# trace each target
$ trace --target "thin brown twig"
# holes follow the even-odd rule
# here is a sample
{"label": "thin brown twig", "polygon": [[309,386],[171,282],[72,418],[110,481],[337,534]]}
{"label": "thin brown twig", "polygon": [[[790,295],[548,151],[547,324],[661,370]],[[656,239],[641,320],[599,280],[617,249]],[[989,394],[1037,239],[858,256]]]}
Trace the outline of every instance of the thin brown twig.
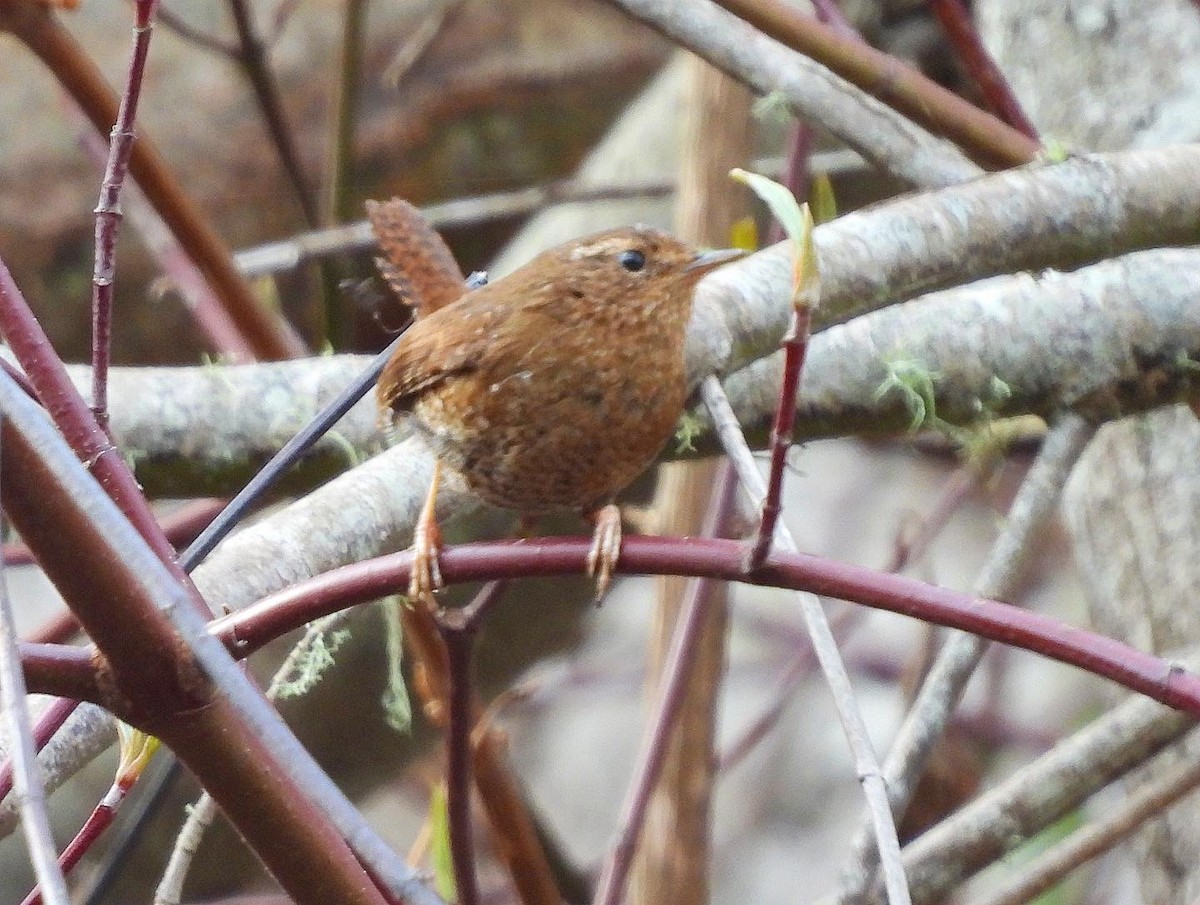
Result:
{"label": "thin brown twig", "polygon": [[273,46],[282,36],[294,12],[299,5],[300,0],[280,0],[271,17],[271,28],[266,38],[267,47]]}
{"label": "thin brown twig", "polygon": [[435,614],[438,630],[446,651],[449,687],[446,745],[446,799],[448,831],[457,902],[461,905],[479,905],[479,891],[476,873],[470,802],[471,792],[471,733],[474,715],[471,673],[476,625],[459,610]]}
{"label": "thin brown twig", "polygon": [[435,619],[446,653],[445,661],[448,671],[448,710],[446,740],[447,757],[446,780],[449,837],[458,905],[476,905],[480,899],[474,860],[473,828],[470,805],[472,781],[472,733],[477,713],[472,686],[472,664],[475,638],[484,617],[502,597],[506,586],[505,582],[488,582],[463,609],[434,612]]}
{"label": "thin brown twig", "polygon": [[[559,905],[561,898],[520,786],[507,764],[506,747],[502,732],[488,725],[475,733],[472,743],[475,784],[490,824],[504,843],[497,848],[505,861],[519,897],[527,905]],[[445,726],[450,691],[445,648],[440,641],[438,629],[431,613],[425,608],[411,607],[403,609],[404,642],[414,664],[414,685],[423,702],[425,713],[435,726]],[[473,713],[481,713],[483,709],[477,702]]]}
{"label": "thin brown twig", "polygon": [[[787,455],[792,443],[792,430],[795,422],[798,391],[808,344],[812,306],[816,304],[816,297],[811,297],[802,301],[797,301],[790,328],[783,340],[785,359],[778,404],[771,431],[769,471],[757,531],[748,549],[747,570],[752,571],[762,564],[773,540],[782,509],[782,487]],[[815,267],[815,258],[809,257],[810,265]]]}
{"label": "thin brown twig", "polygon": [[[145,247],[155,259],[165,275],[165,281],[176,288],[194,322],[212,343],[212,349],[234,363],[246,363],[256,360],[252,345],[248,342],[199,271],[136,184],[131,182],[123,186],[121,200],[122,217],[130,223]],[[104,167],[109,147],[79,113],[81,123],[80,142],[86,152]]]}

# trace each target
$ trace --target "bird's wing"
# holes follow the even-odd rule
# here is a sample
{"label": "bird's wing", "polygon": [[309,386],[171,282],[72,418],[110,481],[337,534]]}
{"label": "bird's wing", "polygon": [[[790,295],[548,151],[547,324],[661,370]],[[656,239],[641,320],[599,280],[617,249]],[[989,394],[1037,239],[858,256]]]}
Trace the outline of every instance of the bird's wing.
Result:
{"label": "bird's wing", "polygon": [[475,370],[492,344],[498,326],[506,317],[505,305],[488,297],[486,287],[467,295],[460,301],[420,319],[404,334],[380,377],[377,388],[377,397],[381,407],[400,412],[409,410],[417,396],[453,376]]}

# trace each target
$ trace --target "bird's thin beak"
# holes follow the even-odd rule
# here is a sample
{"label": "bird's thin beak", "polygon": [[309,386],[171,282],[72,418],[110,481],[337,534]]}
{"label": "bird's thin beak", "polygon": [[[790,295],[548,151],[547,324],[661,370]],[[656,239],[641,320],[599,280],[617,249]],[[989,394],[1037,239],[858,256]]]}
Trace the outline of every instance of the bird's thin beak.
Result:
{"label": "bird's thin beak", "polygon": [[706,272],[726,263],[745,256],[746,252],[739,249],[730,248],[707,251],[699,253],[683,267],[683,272],[687,273]]}

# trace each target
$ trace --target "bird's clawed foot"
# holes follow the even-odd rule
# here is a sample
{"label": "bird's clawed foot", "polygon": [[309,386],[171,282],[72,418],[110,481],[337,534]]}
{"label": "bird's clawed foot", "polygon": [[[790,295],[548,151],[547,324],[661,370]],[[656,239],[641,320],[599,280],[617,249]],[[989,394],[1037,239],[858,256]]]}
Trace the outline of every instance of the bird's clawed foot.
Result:
{"label": "bird's clawed foot", "polygon": [[436,520],[436,499],[440,481],[440,462],[434,468],[430,489],[414,530],[412,550],[413,554],[408,593],[410,600],[422,600],[433,606],[433,593],[443,587],[438,552],[442,544],[441,532]]}
{"label": "bird's clawed foot", "polygon": [[587,557],[587,574],[596,579],[596,602],[600,603],[608,590],[619,556],[622,537],[621,517],[619,508],[614,504],[610,504],[585,515],[594,526],[593,542]]}

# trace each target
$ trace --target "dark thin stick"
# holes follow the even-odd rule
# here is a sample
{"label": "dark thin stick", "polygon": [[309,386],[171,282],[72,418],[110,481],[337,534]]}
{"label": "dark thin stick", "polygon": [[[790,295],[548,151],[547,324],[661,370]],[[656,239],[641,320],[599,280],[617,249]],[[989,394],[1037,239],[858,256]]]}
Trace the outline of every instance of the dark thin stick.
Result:
{"label": "dark thin stick", "polygon": [[[122,214],[139,236],[144,247],[155,259],[170,283],[175,287],[198,328],[207,336],[214,349],[229,360],[238,363],[255,361],[256,357],[253,345],[242,332],[237,323],[206,281],[203,275],[135,182],[124,185],[122,196]],[[81,116],[80,144],[103,168],[108,152],[108,144]]]}
{"label": "dark thin stick", "polygon": [[[711,603],[711,582],[694,581],[689,583],[663,669],[663,679],[648,726],[648,732],[638,756],[631,784],[619,819],[616,839],[602,867],[593,901],[594,905],[618,905],[623,896],[626,881],[639,841],[651,795],[659,779],[679,713],[685,698],[685,686],[691,677],[706,616]],[[717,479],[718,490],[705,517],[702,533],[711,537],[729,517],[737,484],[732,468],[724,461]]]}
{"label": "dark thin stick", "polygon": [[836,0],[811,0],[814,12],[820,22],[825,24],[838,33],[861,40],[859,33],[847,19]]}
{"label": "dark thin stick", "polygon": [[266,44],[257,26],[246,0],[227,0],[238,36],[239,46],[234,55],[246,75],[259,108],[265,120],[271,139],[309,226],[316,227],[320,221],[316,198],[302,167],[292,131],[289,125],[276,80],[267,61]]}
{"label": "dark thin stick", "polygon": [[40,402],[38,394],[32,383],[23,371],[22,371],[6,359],[0,357],[0,370],[2,370],[32,399]]}
{"label": "dark thin stick", "polygon": [[179,560],[184,569],[190,571],[218,544],[262,496],[308,449],[349,411],[374,385],[400,339],[399,335],[389,346],[375,357],[367,368],[320,411],[305,427],[287,442],[229,503],[180,556]]}
{"label": "dark thin stick", "polygon": [[493,581],[486,584],[469,604],[461,609],[436,612],[435,622],[446,650],[449,686],[448,705],[446,789],[450,844],[459,905],[477,905],[479,896],[474,860],[473,832],[470,803],[472,785],[473,723],[472,659],[474,639],[484,617],[503,596],[507,582]]}
{"label": "dark thin stick", "polygon": [[479,893],[474,861],[473,831],[471,818],[472,702],[471,667],[476,626],[460,611],[453,610],[438,613],[437,625],[447,653],[449,685],[449,714],[447,736],[447,811],[450,844],[458,905],[478,905]]}
{"label": "dark thin stick", "polygon": [[353,215],[348,206],[350,184],[353,177],[354,133],[357,120],[358,101],[362,68],[362,46],[368,0],[345,0],[340,56],[340,70],[330,165],[329,216],[337,223]]}
{"label": "dark thin stick", "polygon": [[99,424],[106,430],[108,421],[107,382],[111,350],[112,301],[115,273],[115,247],[121,218],[120,193],[127,173],[135,137],[134,126],[144,75],[157,0],[136,0],[135,37],[125,88],[110,136],[109,153],[95,214],[95,253],[92,301],[92,406]]}
{"label": "dark thin stick", "polygon": [[803,225],[801,234],[792,237],[794,261],[793,292],[793,313],[789,329],[782,342],[785,355],[784,372],[770,438],[770,464],[758,530],[747,556],[747,571],[753,571],[763,562],[770,548],[782,509],[781,497],[786,458],[791,445],[799,387],[808,345],[812,310],[820,301],[820,286],[818,265],[812,238],[813,222],[807,207],[802,207]]}
{"label": "dark thin stick", "polygon": [[[145,135],[133,146],[129,171],[220,298],[245,335],[252,341],[257,356],[268,359],[282,359],[305,354],[305,346],[289,323],[255,296],[247,282],[236,272],[228,247],[175,177]],[[7,28],[39,58],[76,102],[97,130],[106,134],[118,116],[119,101],[92,60],[46,4],[0,3],[0,28]]]}
{"label": "dark thin stick", "polygon": [[[784,169],[781,178],[782,184],[798,199],[802,201],[809,197],[811,188],[811,160],[814,136],[812,127],[805,121],[798,119],[791,126]],[[773,245],[785,238],[784,229],[777,219],[773,218],[768,233],[768,244]]]}
{"label": "dark thin stick", "polygon": [[929,7],[939,21],[955,51],[989,107],[1000,119],[1035,141],[1039,139],[1037,130],[1025,114],[1008,81],[984,46],[969,12],[961,0],[929,0]]}
{"label": "dark thin stick", "polygon": [[223,40],[200,30],[192,25],[170,9],[164,6],[157,11],[157,18],[160,24],[183,39],[206,49],[233,62],[237,62],[239,58],[238,48],[232,43]]}

